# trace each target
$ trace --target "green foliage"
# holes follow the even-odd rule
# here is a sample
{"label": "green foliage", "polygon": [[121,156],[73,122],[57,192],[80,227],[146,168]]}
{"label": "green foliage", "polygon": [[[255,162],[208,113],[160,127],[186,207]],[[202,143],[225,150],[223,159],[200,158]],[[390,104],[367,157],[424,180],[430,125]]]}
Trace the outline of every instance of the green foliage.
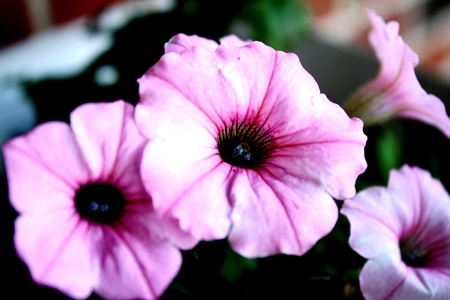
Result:
{"label": "green foliage", "polygon": [[233,251],[233,250],[228,243],[226,256],[220,271],[221,276],[229,282],[236,282],[241,276],[245,271],[255,271],[258,263],[258,259],[252,259],[246,258],[240,255]]}
{"label": "green foliage", "polygon": [[237,33],[241,38],[261,41],[277,50],[287,50],[294,44],[292,43],[306,36],[310,32],[311,15],[308,7],[300,1],[292,0],[251,0],[246,3],[238,19],[232,25],[232,32]]}
{"label": "green foliage", "polygon": [[376,151],[378,160],[378,164],[380,172],[384,182],[387,183],[389,173],[391,169],[398,169],[401,165],[403,146],[401,128],[397,122],[393,121],[383,126],[381,135],[377,138],[376,145]]}

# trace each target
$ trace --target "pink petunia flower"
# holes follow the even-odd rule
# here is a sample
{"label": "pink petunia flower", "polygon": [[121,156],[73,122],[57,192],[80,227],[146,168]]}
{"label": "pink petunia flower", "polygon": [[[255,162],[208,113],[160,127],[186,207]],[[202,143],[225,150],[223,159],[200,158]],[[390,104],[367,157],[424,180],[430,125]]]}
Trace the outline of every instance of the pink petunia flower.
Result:
{"label": "pink petunia flower", "polygon": [[332,198],[345,199],[355,195],[355,180],[365,169],[364,148],[366,140],[360,119],[350,119],[339,106],[329,101],[319,90],[317,83],[303,68],[295,54],[277,51],[259,42],[243,42],[232,36],[224,38],[221,45],[203,38],[180,35],[174,37],[166,47],[166,54],[139,80],[140,100],[136,108],[136,122],[141,130],[150,140],[144,151],[141,171],[144,185],[152,195],[156,212],[180,220],[180,227],[200,239],[209,240],[224,238],[229,234],[229,240],[234,250],[247,257],[259,257],[280,253],[301,255],[311,248],[319,239],[330,232],[337,220],[337,208]]}
{"label": "pink petunia flower", "polygon": [[15,223],[15,243],[18,254],[26,263],[35,282],[54,287],[75,298],[85,298],[93,291],[106,298],[137,298],[152,299],[161,295],[178,271],[181,264],[181,254],[168,239],[168,235],[184,248],[194,246],[195,240],[181,232],[171,223],[157,219],[153,211],[151,201],[140,181],[139,166],[146,139],[140,135],[133,120],[134,108],[121,100],[113,103],[84,104],[71,113],[71,127],[61,122],[50,122],[38,126],[28,134],[16,138],[3,145],[11,203],[20,214]]}
{"label": "pink petunia flower", "polygon": [[450,299],[450,197],[440,182],[432,178],[428,172],[419,168],[405,165],[399,171],[391,170],[388,188],[380,187],[371,187],[359,193],[352,199],[345,201],[341,211],[350,220],[350,246],[358,253],[369,260],[364,266],[360,275],[360,283],[362,292],[366,299]]}
{"label": "pink petunia flower", "polygon": [[397,116],[415,119],[436,127],[450,138],[450,120],[446,113],[445,107],[441,100],[435,96],[425,92],[418,81],[414,71],[419,62],[417,54],[404,42],[399,34],[399,23],[394,21],[386,23],[374,11],[368,10],[367,14],[372,24],[372,30],[369,35],[369,40],[380,63],[380,69],[376,78],[360,88],[349,100],[344,107],[349,116],[361,118],[366,126],[376,125]]}

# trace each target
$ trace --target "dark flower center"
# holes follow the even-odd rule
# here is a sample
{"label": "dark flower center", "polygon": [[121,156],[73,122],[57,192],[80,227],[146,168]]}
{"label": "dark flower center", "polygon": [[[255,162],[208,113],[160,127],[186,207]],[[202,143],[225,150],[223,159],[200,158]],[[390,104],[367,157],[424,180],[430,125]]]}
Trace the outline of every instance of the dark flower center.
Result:
{"label": "dark flower center", "polygon": [[106,223],[111,224],[115,221],[117,221],[124,210],[125,200],[124,196],[120,190],[116,187],[107,183],[89,183],[80,187],[76,193],[75,198],[75,206],[80,216],[86,220],[102,224]]}
{"label": "dark flower center", "polygon": [[413,241],[409,240],[405,240],[400,243],[401,255],[402,261],[407,265],[413,267],[422,267],[426,266],[428,259],[428,252],[418,245],[411,242]]}
{"label": "dark flower center", "polygon": [[219,132],[217,140],[217,147],[221,159],[231,165],[244,168],[253,168],[261,166],[270,156],[275,148],[275,140],[272,135],[270,130],[266,130],[262,126],[258,126],[254,124],[249,124],[245,122],[234,122],[229,126],[227,126]]}

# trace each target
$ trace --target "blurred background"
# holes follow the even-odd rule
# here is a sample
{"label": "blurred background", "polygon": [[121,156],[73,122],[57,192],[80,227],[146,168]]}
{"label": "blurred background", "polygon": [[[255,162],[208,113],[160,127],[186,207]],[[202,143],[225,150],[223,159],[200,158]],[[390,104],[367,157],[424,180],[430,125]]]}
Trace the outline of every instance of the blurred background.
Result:
{"label": "blurred background", "polygon": [[[51,0],[0,0],[0,144],[15,136],[26,132],[40,123],[52,120],[68,121],[70,112],[82,103],[124,100],[136,105],[138,98],[138,86],[136,80],[162,56],[164,43],[177,33],[194,34],[216,40],[227,34],[233,33],[244,39],[260,40],[276,49],[297,53],[304,67],[315,77],[321,89],[331,101],[342,103],[361,85],[376,76],[378,64],[367,41],[370,24],[364,12],[368,8],[376,10],[386,21],[398,20],[403,40],[420,56],[420,64],[415,70],[425,91],[437,95],[449,108],[450,102],[450,4],[448,0],[211,0],[84,0],[71,1]],[[334,231],[303,257],[278,256],[256,260],[248,260],[233,253],[225,240],[211,243],[201,243],[195,250],[185,252],[182,271],[162,298],[192,299],[217,298],[256,299],[269,296],[280,298],[305,298],[308,290],[318,297],[360,299],[357,275],[365,260],[348,248],[348,223],[341,217]],[[365,130],[369,138],[366,151],[369,168],[358,181],[359,188],[375,184],[386,184],[389,169],[406,163],[430,170],[433,175],[441,179],[449,191],[450,185],[449,141],[437,129],[409,120],[395,120],[382,126]],[[15,254],[13,243],[13,223],[17,215],[8,202],[6,177],[0,156],[2,229],[4,249],[8,252],[3,259],[9,279],[1,282],[5,289],[23,297],[42,295],[49,299],[65,299],[64,295],[52,289],[36,285],[31,280],[26,267]],[[315,276],[329,277],[329,280],[310,280]],[[294,268],[296,276],[288,275]]]}

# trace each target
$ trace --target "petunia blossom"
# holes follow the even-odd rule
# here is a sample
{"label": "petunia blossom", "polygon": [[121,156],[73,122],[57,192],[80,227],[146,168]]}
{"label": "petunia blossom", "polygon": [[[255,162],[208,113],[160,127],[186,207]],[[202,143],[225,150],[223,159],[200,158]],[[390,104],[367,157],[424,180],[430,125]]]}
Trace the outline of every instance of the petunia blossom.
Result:
{"label": "petunia blossom", "polygon": [[365,169],[364,148],[366,140],[360,119],[350,119],[339,106],[331,102],[321,93],[313,77],[303,68],[295,54],[276,51],[260,42],[244,42],[233,36],[225,37],[220,45],[210,40],[181,34],[174,37],[166,47],[166,54],[139,79],[140,101],[136,108],[136,122],[142,133],[151,140],[144,150],[141,174],[145,186],[152,195],[156,213],[179,220],[181,228],[199,239],[210,240],[225,238],[229,233],[229,240],[234,250],[247,257],[260,257],[280,253],[300,255],[306,252],[322,237],[330,232],[337,220],[338,211],[333,198],[344,199],[355,195],[355,180]]}
{"label": "petunia blossom", "polygon": [[139,170],[143,148],[147,141],[138,131],[134,122],[134,106],[121,101],[110,103],[84,104],[71,113],[71,126],[62,122],[52,122],[41,124],[29,133],[7,142],[3,147],[11,202],[20,215],[16,220],[14,239],[17,253],[27,265],[35,282],[53,287],[75,298],[86,298],[93,291],[106,298],[135,299],[153,299],[161,295],[177,273],[181,265],[181,254],[172,241],[185,248],[193,247],[196,240],[180,231],[175,222],[159,219],[154,212],[151,201],[140,180]]}
{"label": "petunia blossom", "polygon": [[395,21],[391,21],[386,24],[374,11],[368,10],[367,14],[372,24],[372,29],[369,35],[369,40],[380,63],[380,69],[376,78],[360,88],[343,107],[350,116],[361,118],[366,126],[376,125],[397,116],[414,119],[436,127],[450,138],[450,120],[446,113],[445,106],[439,98],[424,91],[416,77],[414,69],[419,63],[419,59],[416,53],[405,43],[399,34],[399,24]]}
{"label": "petunia blossom", "polygon": [[388,188],[380,187],[371,187],[359,193],[352,199],[345,201],[341,211],[350,220],[350,246],[362,256],[368,259],[360,274],[360,280],[361,290],[366,299],[449,299],[450,291],[450,226],[450,197],[440,182],[432,177],[428,172],[417,167],[410,167],[406,165],[399,170],[391,170]]}

